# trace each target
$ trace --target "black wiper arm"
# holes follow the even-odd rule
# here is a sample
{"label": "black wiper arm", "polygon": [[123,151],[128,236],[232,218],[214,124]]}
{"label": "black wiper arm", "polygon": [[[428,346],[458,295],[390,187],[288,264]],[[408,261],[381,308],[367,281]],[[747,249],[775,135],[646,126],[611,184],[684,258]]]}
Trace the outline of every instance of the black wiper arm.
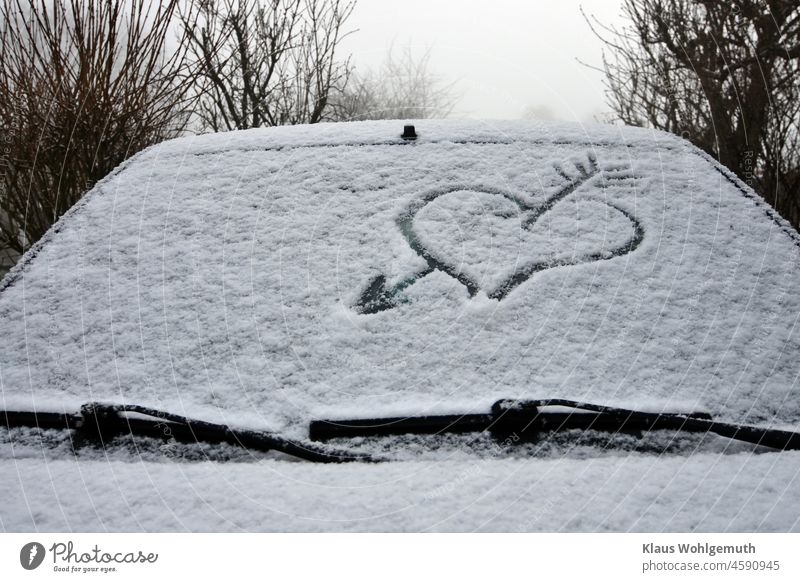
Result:
{"label": "black wiper arm", "polygon": [[[487,432],[510,443],[535,440],[544,432],[574,429],[629,433],[637,433],[663,429],[701,433],[712,433],[733,439],[782,450],[800,450],[800,433],[781,430],[718,422],[706,413],[652,413],[597,405],[561,399],[538,400],[498,400],[489,414],[476,414],[341,420],[317,420],[310,423],[310,437],[312,441],[324,441],[332,438],[393,435]],[[257,451],[278,451],[310,462],[376,462],[382,460],[371,455],[329,448],[306,442],[291,440],[270,432],[241,429],[194,419],[138,405],[115,405],[91,403],[82,406],[79,414],[23,411],[0,411],[0,426],[74,430],[82,438],[102,445],[121,435],[143,436],[186,443],[226,443]],[[548,411],[541,408],[553,406],[568,407],[571,411]],[[130,417],[123,413],[135,413],[149,418]]]}
{"label": "black wiper arm", "polygon": [[[34,427],[44,429],[64,429],[75,430],[81,438],[101,444],[107,443],[117,436],[126,435],[142,436],[186,443],[202,442],[215,444],[226,443],[257,451],[278,451],[307,461],[323,463],[360,461],[371,462],[379,460],[368,455],[332,449],[314,444],[291,440],[269,432],[233,428],[229,426],[191,419],[178,415],[137,405],[121,405],[90,403],[82,406],[80,414],[19,411],[0,411],[0,426],[13,427]],[[138,418],[126,416],[122,413],[137,413],[151,418]]]}
{"label": "black wiper arm", "polygon": [[[314,441],[325,441],[334,438],[418,434],[462,433],[487,431],[497,438],[506,439],[512,435],[519,437],[508,442],[537,440],[542,432],[561,431],[575,429],[628,433],[635,433],[664,429],[689,432],[711,433],[737,440],[782,450],[800,450],[800,433],[714,421],[707,413],[652,413],[598,405],[562,399],[516,400],[505,399],[495,402],[489,414],[476,414],[313,421],[310,426],[310,438]],[[550,405],[574,409],[568,412],[540,410]]]}

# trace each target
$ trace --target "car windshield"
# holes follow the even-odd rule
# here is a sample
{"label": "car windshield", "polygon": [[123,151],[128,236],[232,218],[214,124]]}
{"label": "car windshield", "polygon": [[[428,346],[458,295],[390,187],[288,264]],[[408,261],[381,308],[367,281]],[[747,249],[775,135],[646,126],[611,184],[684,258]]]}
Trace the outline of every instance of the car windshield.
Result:
{"label": "car windshield", "polygon": [[[101,182],[3,279],[0,292],[0,376],[5,411],[47,411],[76,416],[87,401],[139,407],[238,431],[249,429],[317,450],[393,459],[546,455],[759,450],[767,448],[718,436],[707,423],[793,432],[800,422],[800,405],[794,396],[800,372],[800,295],[800,237],[735,177],[693,146],[675,137],[634,128],[528,124],[415,121],[416,140],[403,140],[398,122],[357,123],[200,136],[168,142],[142,152]],[[546,400],[670,414],[707,413],[714,418],[686,417],[684,425],[705,430],[624,430],[626,426],[572,426],[505,447],[492,431],[349,435],[311,444],[309,428],[322,419],[406,419],[490,414],[494,402]],[[192,446],[237,456],[236,445],[223,441]],[[585,422],[590,411],[572,411],[570,422]]]}

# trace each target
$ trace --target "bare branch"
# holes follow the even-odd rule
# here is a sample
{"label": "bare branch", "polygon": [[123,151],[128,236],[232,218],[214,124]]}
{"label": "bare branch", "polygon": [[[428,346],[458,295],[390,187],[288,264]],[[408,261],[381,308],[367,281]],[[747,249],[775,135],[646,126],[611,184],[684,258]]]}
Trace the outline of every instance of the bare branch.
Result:
{"label": "bare branch", "polygon": [[350,72],[349,59],[339,60],[337,53],[341,41],[346,35],[343,28],[354,7],[354,2],[346,0],[224,0],[217,2],[206,0],[190,0],[192,18],[181,12],[180,18],[188,39],[188,50],[199,65],[193,89],[201,101],[197,112],[201,128],[216,131],[288,124],[315,123],[323,119],[331,94],[341,90]]}
{"label": "bare branch", "polygon": [[617,117],[625,123],[651,126],[684,136],[717,158],[752,186],[795,226],[800,226],[800,106],[800,44],[800,5],[790,0],[734,0],[730,2],[711,0],[623,0],[623,10],[627,23],[621,30],[605,27],[583,14],[594,33],[605,43],[607,51],[603,58],[607,100]]}
{"label": "bare branch", "polygon": [[0,244],[21,252],[38,239],[91,186],[129,156],[150,145],[181,133],[187,121],[186,111],[191,109],[184,52],[166,50],[179,0],[0,0],[0,131],[4,137],[0,177]]}
{"label": "bare branch", "polygon": [[391,48],[382,67],[377,73],[369,72],[363,75],[353,75],[345,90],[332,105],[331,118],[335,120],[403,119],[446,117],[451,113],[457,101],[454,91],[454,83],[448,83],[430,70],[431,50],[426,51],[419,60],[415,58],[407,47],[396,59]]}

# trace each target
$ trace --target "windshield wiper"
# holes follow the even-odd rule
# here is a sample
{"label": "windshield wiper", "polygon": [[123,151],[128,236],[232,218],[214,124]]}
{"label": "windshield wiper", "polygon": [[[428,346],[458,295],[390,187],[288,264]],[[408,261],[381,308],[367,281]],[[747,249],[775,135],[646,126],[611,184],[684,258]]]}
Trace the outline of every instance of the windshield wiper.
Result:
{"label": "windshield wiper", "polygon": [[[591,404],[562,399],[518,400],[503,399],[496,402],[488,414],[474,414],[339,420],[317,420],[310,423],[309,434],[311,441],[325,441],[329,439],[414,434],[429,435],[433,434],[486,432],[509,443],[537,441],[545,433],[575,429],[638,434],[654,430],[669,430],[699,433],[712,433],[732,439],[781,450],[800,450],[800,433],[714,421],[707,413],[652,413]],[[288,439],[271,432],[241,429],[194,419],[142,406],[88,403],[77,414],[49,412],[0,411],[0,426],[73,430],[80,439],[104,446],[118,436],[131,435],[188,443],[226,443],[257,451],[276,451],[311,462],[378,462],[386,460],[367,454],[331,448],[313,443]],[[570,410],[546,410],[547,407],[562,407]],[[125,414],[134,413],[145,418]]]}
{"label": "windshield wiper", "polygon": [[[287,439],[270,432],[231,428],[229,426],[191,419],[178,415],[138,405],[122,405],[90,403],[82,406],[79,414],[47,412],[9,411],[0,412],[0,426],[74,430],[81,439],[102,445],[108,443],[118,436],[128,435],[148,437],[185,443],[226,443],[257,451],[276,451],[308,461],[321,463],[342,462],[374,462],[379,460],[369,455],[334,449],[316,444]],[[123,413],[136,413],[150,418],[131,417]]]}
{"label": "windshield wiper", "polygon": [[[313,442],[345,437],[366,437],[411,434],[423,435],[453,433],[489,432],[493,437],[510,443],[537,441],[544,432],[556,432],[576,429],[638,434],[654,430],[669,430],[699,433],[712,433],[732,439],[781,450],[800,450],[800,433],[716,421],[707,413],[658,413],[637,411],[560,399],[518,400],[505,399],[495,402],[489,414],[475,414],[312,421],[310,425],[310,437]],[[572,409],[567,411],[548,411],[541,408],[554,406]]]}

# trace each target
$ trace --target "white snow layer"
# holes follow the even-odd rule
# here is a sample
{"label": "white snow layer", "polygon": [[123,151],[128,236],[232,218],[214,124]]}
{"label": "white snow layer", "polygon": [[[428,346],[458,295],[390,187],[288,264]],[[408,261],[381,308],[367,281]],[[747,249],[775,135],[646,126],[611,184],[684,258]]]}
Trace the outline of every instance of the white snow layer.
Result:
{"label": "white snow layer", "polygon": [[677,457],[574,460],[451,462],[408,462],[379,465],[311,465],[270,460],[251,464],[220,464],[118,463],[91,461],[19,461],[16,468],[22,477],[0,478],[0,496],[4,499],[0,527],[7,531],[323,531],[594,531],[691,532],[792,531],[800,529],[795,489],[800,453]]}
{"label": "white snow layer", "polygon": [[[565,398],[662,410],[702,408],[722,420],[799,429],[800,237],[741,183],[687,143],[666,134],[631,128],[548,124],[417,121],[418,141],[401,141],[402,122],[370,122],[256,130],[173,140],[140,153],[95,187],[4,280],[0,294],[0,384],[5,408],[73,409],[87,401],[139,403],[198,418],[271,430],[302,439],[312,417],[486,411],[496,398]],[[4,529],[599,529],[796,529],[800,503],[783,495],[800,468],[800,455],[776,454],[662,459],[518,460],[453,463],[421,487],[414,476],[439,472],[437,463],[398,463],[390,467],[305,467],[278,461],[238,465],[139,464],[24,460],[0,476],[0,489],[9,500],[0,515]],[[360,296],[378,274],[397,289],[392,307],[373,313],[359,311]],[[451,482],[475,465],[480,476],[455,493],[426,499],[426,489]],[[183,500],[170,487],[195,487],[201,496]],[[559,508],[529,520],[548,498]],[[82,500],[55,511],[69,490]],[[179,505],[147,510],[153,497]],[[122,495],[130,508],[114,515]]]}

